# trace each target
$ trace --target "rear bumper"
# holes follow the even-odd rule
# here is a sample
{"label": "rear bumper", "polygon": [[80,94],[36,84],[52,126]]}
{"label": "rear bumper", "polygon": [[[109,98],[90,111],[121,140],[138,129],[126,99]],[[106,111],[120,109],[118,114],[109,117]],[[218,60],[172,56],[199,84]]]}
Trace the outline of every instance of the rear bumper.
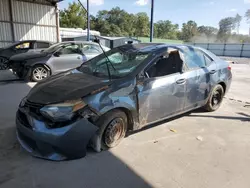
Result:
{"label": "rear bumper", "polygon": [[227,78],[226,89],[225,94],[228,92],[231,86],[232,78],[232,73],[230,73],[228,80]]}
{"label": "rear bumper", "polygon": [[87,120],[86,119],[82,119],[64,127],[60,128],[51,129],[46,127],[45,123],[37,120],[33,118],[29,117],[29,122],[33,122],[32,125],[28,125],[22,120],[17,112],[16,120],[17,134],[17,138],[19,142],[25,150],[33,155],[33,156],[50,160],[59,161],[69,159],[74,159],[84,157],[86,153],[87,146],[90,140],[98,129],[98,128]]}

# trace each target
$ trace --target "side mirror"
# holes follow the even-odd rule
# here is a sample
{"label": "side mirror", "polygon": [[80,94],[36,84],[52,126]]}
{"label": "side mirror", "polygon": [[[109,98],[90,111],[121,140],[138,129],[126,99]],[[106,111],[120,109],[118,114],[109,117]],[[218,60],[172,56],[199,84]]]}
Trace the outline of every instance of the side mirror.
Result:
{"label": "side mirror", "polygon": [[62,53],[58,51],[54,53],[55,58],[56,57],[59,57],[61,54]]}

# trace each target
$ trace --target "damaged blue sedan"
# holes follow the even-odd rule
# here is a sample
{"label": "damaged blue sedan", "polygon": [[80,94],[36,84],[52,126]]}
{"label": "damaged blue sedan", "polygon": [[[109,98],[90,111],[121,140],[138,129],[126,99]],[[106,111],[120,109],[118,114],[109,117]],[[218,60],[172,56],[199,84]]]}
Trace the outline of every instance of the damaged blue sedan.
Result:
{"label": "damaged blue sedan", "polygon": [[230,86],[232,77],[230,65],[210,52],[203,49],[186,45],[148,44],[140,44],[129,44],[115,48],[90,60],[79,67],[53,76],[37,84],[21,102],[16,117],[17,137],[21,145],[34,156],[51,160],[60,160],[80,158],[85,156],[87,146],[91,146],[97,152],[117,146],[129,131],[137,130],[152,123],[168,118],[202,107],[208,111],[216,111],[220,106],[224,96]]}

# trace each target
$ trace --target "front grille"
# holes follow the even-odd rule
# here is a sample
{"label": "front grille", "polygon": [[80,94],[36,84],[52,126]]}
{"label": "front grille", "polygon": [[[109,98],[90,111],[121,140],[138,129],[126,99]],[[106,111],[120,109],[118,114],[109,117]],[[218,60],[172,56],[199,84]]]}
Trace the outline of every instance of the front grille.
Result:
{"label": "front grille", "polygon": [[23,125],[28,128],[32,129],[32,127],[29,122],[26,114],[22,112],[19,110],[18,111],[18,118],[19,120],[22,124]]}

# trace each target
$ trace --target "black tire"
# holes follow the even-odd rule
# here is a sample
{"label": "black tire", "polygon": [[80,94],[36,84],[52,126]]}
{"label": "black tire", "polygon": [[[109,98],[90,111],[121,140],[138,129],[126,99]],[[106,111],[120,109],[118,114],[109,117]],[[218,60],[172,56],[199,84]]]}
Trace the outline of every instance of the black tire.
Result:
{"label": "black tire", "polygon": [[205,106],[203,107],[209,112],[216,111],[220,106],[223,100],[224,95],[224,91],[223,87],[219,84],[217,85],[213,88],[213,89]]}
{"label": "black tire", "polygon": [[0,70],[4,70],[8,69],[8,60],[9,62],[8,58],[1,56],[0,57]]}
{"label": "black tire", "polygon": [[[99,142],[101,142],[102,143],[97,143],[97,145],[100,145],[102,150],[106,150],[110,148],[112,148],[118,145],[124,137],[125,137],[128,125],[127,126],[128,119],[127,121],[127,116],[123,111],[119,110],[113,110],[109,112],[100,117],[96,124],[100,127],[99,131],[97,133],[97,137],[100,137]],[[119,127],[118,133],[115,133],[115,136],[110,136],[112,135],[112,131],[116,131],[113,129],[117,128],[116,129]]]}
{"label": "black tire", "polygon": [[[50,72],[47,68],[42,65],[37,65],[33,67],[31,71],[31,81],[38,82],[39,82],[46,78],[50,76]],[[41,72],[41,73],[39,76],[38,70],[42,71]]]}

